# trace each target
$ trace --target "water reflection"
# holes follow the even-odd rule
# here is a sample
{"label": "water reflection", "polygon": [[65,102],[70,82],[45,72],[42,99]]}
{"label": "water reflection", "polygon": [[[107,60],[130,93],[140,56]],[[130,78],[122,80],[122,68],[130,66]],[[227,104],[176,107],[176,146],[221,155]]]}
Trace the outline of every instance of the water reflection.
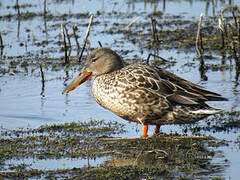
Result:
{"label": "water reflection", "polygon": [[44,93],[45,89],[45,78],[42,66],[42,64],[40,64],[39,67],[40,68],[41,80],[42,83],[41,84],[42,86],[40,95],[41,95],[43,99],[45,97]]}
{"label": "water reflection", "polygon": [[3,51],[4,47],[1,31],[0,34],[0,55],[1,59],[3,55]]}
{"label": "water reflection", "polygon": [[[236,51],[234,56],[235,64],[235,73],[236,71],[235,78],[235,87],[237,87],[239,83],[239,79],[240,69],[240,53],[238,52],[237,54]],[[239,34],[239,38],[238,36],[239,40],[239,46],[240,44],[240,32]],[[240,27],[237,28],[239,28],[239,32],[240,31]],[[240,19],[239,20],[240,22]]]}
{"label": "water reflection", "polygon": [[20,30],[20,26],[21,16],[20,11],[20,7],[18,3],[18,0],[16,0],[15,8],[17,12],[17,19],[18,23],[17,28],[17,36],[19,39]]}

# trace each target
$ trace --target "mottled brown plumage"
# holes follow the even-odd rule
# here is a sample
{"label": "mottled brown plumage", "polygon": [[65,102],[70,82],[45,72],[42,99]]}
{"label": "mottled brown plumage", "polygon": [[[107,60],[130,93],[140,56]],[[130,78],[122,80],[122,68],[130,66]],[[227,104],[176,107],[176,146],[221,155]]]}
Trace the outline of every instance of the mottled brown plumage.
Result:
{"label": "mottled brown plumage", "polygon": [[[94,97],[99,104],[124,119],[146,125],[159,125],[158,126],[166,124],[182,124],[195,122],[212,114],[220,112],[220,110],[209,107],[204,101],[218,101],[227,100],[227,99],[216,93],[205,90],[200,85],[194,84],[175,75],[163,69],[143,64],[134,64],[123,67],[123,63],[121,57],[112,50],[105,48],[98,48],[90,54],[84,67],[84,72],[87,72],[87,75],[80,74],[63,92],[67,92],[73,89],[78,85],[90,78],[91,76],[96,75],[92,85],[92,92]],[[147,136],[147,132],[144,132],[143,136]],[[147,131],[146,126],[145,127],[145,131]]]}

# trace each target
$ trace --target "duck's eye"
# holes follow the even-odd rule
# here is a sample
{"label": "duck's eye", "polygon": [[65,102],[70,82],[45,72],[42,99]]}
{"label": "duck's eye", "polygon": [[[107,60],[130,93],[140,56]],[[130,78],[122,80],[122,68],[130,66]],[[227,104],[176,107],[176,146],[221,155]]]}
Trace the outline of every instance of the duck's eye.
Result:
{"label": "duck's eye", "polygon": [[92,62],[95,62],[97,59],[97,57],[93,57],[95,58],[92,58]]}

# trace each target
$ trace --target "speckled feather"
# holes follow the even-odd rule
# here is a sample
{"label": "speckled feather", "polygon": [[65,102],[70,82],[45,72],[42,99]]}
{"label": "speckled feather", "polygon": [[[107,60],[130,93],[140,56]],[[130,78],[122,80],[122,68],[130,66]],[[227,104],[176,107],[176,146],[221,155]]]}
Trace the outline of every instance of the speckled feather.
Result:
{"label": "speckled feather", "polygon": [[193,123],[209,115],[219,112],[219,110],[210,107],[203,102],[210,100],[227,100],[219,95],[219,94],[204,90],[201,86],[194,84],[179,77],[165,70],[147,65],[141,64],[132,64],[109,73],[98,75],[94,80],[92,86],[92,92],[94,97],[99,104],[109,110],[121,117],[127,120],[145,124],[155,125]]}

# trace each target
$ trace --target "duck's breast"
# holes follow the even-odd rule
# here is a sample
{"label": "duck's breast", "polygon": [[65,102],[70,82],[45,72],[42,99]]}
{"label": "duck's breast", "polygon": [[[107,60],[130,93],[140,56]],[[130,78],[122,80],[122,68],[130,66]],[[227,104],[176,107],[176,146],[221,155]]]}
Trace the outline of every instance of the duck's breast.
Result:
{"label": "duck's breast", "polygon": [[134,102],[134,99],[127,97],[129,96],[128,91],[129,87],[125,84],[120,81],[119,80],[116,76],[112,76],[107,74],[105,75],[97,76],[94,80],[92,86],[92,92],[93,96],[98,103],[99,104],[105,108],[111,111],[117,115],[127,120],[133,121],[137,121],[136,120],[137,107],[135,107],[136,102]]}

